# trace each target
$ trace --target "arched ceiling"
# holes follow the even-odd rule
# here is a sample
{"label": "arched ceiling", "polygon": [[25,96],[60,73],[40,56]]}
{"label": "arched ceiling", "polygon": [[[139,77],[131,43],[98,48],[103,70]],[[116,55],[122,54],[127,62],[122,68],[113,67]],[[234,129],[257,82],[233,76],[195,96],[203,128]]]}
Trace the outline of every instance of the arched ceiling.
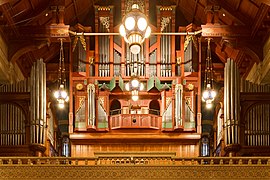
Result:
{"label": "arched ceiling", "polygon": [[[53,10],[57,7],[63,7],[64,13],[64,24],[72,26],[79,24],[86,26],[94,27],[95,18],[94,17],[94,6],[99,5],[103,6],[114,5],[115,11],[116,21],[121,21],[120,0],[40,0],[4,0],[0,2],[0,24],[1,34],[7,43],[8,49],[8,61],[18,64],[25,76],[29,76],[29,67],[37,58],[43,58],[46,63],[57,63],[59,54],[59,42],[52,41],[47,27],[55,21]],[[223,36],[214,38],[215,46],[214,51],[221,61],[226,61],[226,58],[232,56],[236,59],[240,68],[242,62],[246,62],[244,68],[251,68],[246,66],[247,59],[251,60],[249,66],[264,59],[262,50],[264,43],[269,37],[270,31],[270,2],[267,0],[176,0],[159,0],[155,1],[149,0],[150,4],[149,12],[155,12],[155,5],[159,5],[163,6],[172,5],[176,6],[176,20],[177,30],[179,26],[185,26],[191,23],[195,24],[199,27],[210,22],[229,27],[227,34],[234,28],[240,27],[240,33],[245,33],[245,36]],[[215,19],[207,17],[208,10],[216,14]],[[69,48],[69,43],[65,43],[65,48]],[[155,26],[154,20],[152,23]]]}

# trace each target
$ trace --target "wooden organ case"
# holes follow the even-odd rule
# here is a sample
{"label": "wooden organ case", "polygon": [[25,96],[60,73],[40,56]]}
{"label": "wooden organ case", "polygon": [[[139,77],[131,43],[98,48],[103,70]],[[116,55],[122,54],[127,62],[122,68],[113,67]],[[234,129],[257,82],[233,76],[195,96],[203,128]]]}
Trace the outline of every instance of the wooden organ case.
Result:
{"label": "wooden organ case", "polygon": [[[140,53],[135,55],[130,52],[128,45],[120,35],[76,36],[72,38],[73,42],[70,71],[70,92],[73,96],[70,99],[69,128],[71,144],[71,155],[75,157],[94,156],[94,153],[123,151],[136,152],[175,152],[177,156],[184,156],[188,157],[199,156],[199,142],[201,137],[200,84],[201,71],[200,62],[200,45],[199,38],[195,36],[187,36],[161,35],[166,32],[175,32],[175,6],[153,6],[149,0],[137,2],[141,9],[147,16],[151,13],[156,13],[154,24],[149,21],[152,31],[157,35],[153,35],[142,44]],[[121,6],[95,6],[95,32],[108,33],[118,32],[121,18],[113,16],[120,11],[125,14],[132,6],[131,1],[121,0]],[[131,98],[131,93],[125,89],[125,84],[131,80],[135,72],[144,88],[139,93],[139,100],[134,102]],[[76,25],[77,31],[84,32],[92,32],[92,28]],[[179,28],[180,32],[197,30],[192,24],[188,26]]]}

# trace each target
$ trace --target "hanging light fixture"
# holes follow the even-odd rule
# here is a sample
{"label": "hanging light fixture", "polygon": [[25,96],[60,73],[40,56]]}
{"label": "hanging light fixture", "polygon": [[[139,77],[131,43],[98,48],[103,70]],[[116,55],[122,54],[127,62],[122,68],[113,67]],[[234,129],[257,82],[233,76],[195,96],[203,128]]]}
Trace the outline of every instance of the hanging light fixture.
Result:
{"label": "hanging light fixture", "polygon": [[58,76],[58,90],[54,92],[54,96],[57,100],[59,109],[60,108],[64,108],[64,105],[69,99],[67,92],[65,88],[66,88],[66,84],[65,69],[64,58],[63,43],[63,39],[60,39],[60,52],[59,59]]}
{"label": "hanging light fixture", "polygon": [[131,97],[133,101],[137,101],[139,98],[139,91],[142,91],[144,88],[144,84],[139,81],[139,77],[138,79],[135,75],[130,81],[125,84],[125,88],[127,91],[131,91]]}
{"label": "hanging light fixture", "polygon": [[206,106],[207,108],[211,108],[212,106],[212,102],[213,102],[216,95],[216,93],[213,87],[213,67],[211,55],[211,50],[210,43],[211,39],[209,37],[208,40],[207,52],[206,65],[205,70],[204,85],[204,89],[203,93],[202,100],[206,102]]}
{"label": "hanging light fixture", "polygon": [[138,4],[133,4],[130,12],[127,13],[124,17],[122,21],[123,22],[119,29],[120,34],[125,40],[129,45],[129,46],[131,53],[136,54],[140,53],[141,48],[141,44],[144,42],[145,38],[149,37],[151,33],[151,29],[147,21],[147,17],[140,11],[139,6]]}

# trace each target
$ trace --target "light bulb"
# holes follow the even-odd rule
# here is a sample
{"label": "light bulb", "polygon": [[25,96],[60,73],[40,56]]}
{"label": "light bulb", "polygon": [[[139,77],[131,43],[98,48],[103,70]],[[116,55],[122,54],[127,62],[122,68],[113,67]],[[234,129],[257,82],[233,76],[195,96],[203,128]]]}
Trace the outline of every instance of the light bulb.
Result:
{"label": "light bulb", "polygon": [[136,95],[133,95],[132,98],[133,101],[136,101],[140,98]]}
{"label": "light bulb", "polygon": [[212,88],[211,93],[212,98],[215,98],[216,97],[216,93]]}
{"label": "light bulb", "polygon": [[151,30],[150,26],[148,26],[145,33],[145,38],[148,38],[151,34]]}
{"label": "light bulb", "polygon": [[125,30],[124,25],[121,25],[119,29],[120,34],[123,38],[124,36],[125,38],[126,34]]}
{"label": "light bulb", "polygon": [[137,23],[138,27],[141,31],[144,31],[145,30],[147,26],[147,22],[145,18],[141,17],[142,18],[139,18]]}
{"label": "light bulb", "polygon": [[67,96],[67,92],[64,90],[60,91],[60,93],[61,97],[65,99]]}
{"label": "light bulb", "polygon": [[64,104],[62,103],[58,103],[58,107],[62,109],[64,108]]}
{"label": "light bulb", "polygon": [[203,98],[204,100],[209,99],[209,94],[208,90],[205,90],[203,93]]}
{"label": "light bulb", "polygon": [[212,103],[206,103],[206,108],[208,109],[212,108]]}
{"label": "light bulb", "polygon": [[126,18],[125,22],[125,26],[128,30],[132,30],[135,26],[135,19],[133,17],[129,17],[127,18]]}
{"label": "light bulb", "polygon": [[132,9],[139,9],[139,5],[137,4],[133,4],[132,7]]}
{"label": "light bulb", "polygon": [[136,44],[134,44],[130,46],[130,50],[132,54],[139,54],[140,50],[140,46]]}
{"label": "light bulb", "polygon": [[54,97],[57,99],[58,99],[60,95],[59,91],[55,91],[54,93]]}
{"label": "light bulb", "polygon": [[139,87],[139,81],[137,79],[133,79],[131,82],[132,87],[135,88]]}

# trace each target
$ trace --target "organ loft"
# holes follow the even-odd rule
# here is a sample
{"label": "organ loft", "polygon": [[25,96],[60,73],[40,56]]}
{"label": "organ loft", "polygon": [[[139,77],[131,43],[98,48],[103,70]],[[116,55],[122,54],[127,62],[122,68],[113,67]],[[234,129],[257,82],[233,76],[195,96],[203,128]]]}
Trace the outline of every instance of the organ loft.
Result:
{"label": "organ loft", "polygon": [[[79,1],[57,0],[40,2],[23,0],[0,2],[1,11],[0,24],[0,53],[0,157],[55,157],[78,158],[102,158],[99,162],[107,158],[139,156],[141,157],[174,158],[270,156],[270,116],[269,47],[270,3],[262,0],[244,0],[222,1],[208,0],[186,1],[115,0],[105,1]],[[127,161],[112,161],[116,163],[137,163],[146,164],[151,162],[131,159]],[[10,162],[1,159],[0,165]]]}

